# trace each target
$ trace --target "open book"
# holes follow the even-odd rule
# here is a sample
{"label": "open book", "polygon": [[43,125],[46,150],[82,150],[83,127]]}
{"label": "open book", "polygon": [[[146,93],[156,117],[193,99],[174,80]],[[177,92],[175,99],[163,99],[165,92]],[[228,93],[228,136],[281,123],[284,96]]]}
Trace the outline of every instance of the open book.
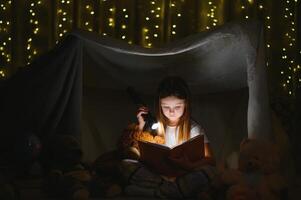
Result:
{"label": "open book", "polygon": [[172,148],[159,144],[142,141],[138,141],[140,152],[140,158],[141,162],[148,166],[154,171],[160,174],[168,176],[178,176],[184,174],[186,171],[183,169],[178,167],[174,164],[168,159],[170,156],[175,157],[180,157],[184,155],[192,162],[202,159],[204,156],[204,135],[198,135]]}

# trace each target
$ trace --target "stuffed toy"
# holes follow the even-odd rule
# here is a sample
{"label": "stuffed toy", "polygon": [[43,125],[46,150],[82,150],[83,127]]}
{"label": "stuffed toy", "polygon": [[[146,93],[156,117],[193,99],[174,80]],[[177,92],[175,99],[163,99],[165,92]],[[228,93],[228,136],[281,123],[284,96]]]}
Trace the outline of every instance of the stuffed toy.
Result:
{"label": "stuffed toy", "polygon": [[89,189],[89,185],[92,179],[91,173],[83,163],[81,159],[82,159],[82,151],[79,143],[74,136],[66,135],[56,135],[49,139],[49,141],[45,146],[42,156],[43,165],[47,174],[46,177],[46,191],[51,195],[55,197],[62,197],[68,199],[80,200],[84,200],[89,199],[90,194]]}
{"label": "stuffed toy", "polygon": [[260,174],[260,178],[261,178],[256,186],[257,193],[264,199],[279,199],[284,198],[287,194],[287,189],[288,185],[286,180],[282,173],[281,166],[281,162],[280,153],[276,145],[269,142],[254,140],[246,139],[241,145],[240,151],[239,166],[239,170],[246,173],[255,173]]}
{"label": "stuffed toy", "polygon": [[285,199],[287,195],[287,184],[284,176],[282,176],[280,168],[280,159],[278,150],[274,144],[264,141],[253,139],[244,139],[241,143],[239,157],[238,169],[225,169],[221,171],[219,178],[219,186],[223,186],[227,200],[232,200],[245,199],[243,200],[253,199],[276,200]]}
{"label": "stuffed toy", "polygon": [[91,168],[93,173],[94,179],[91,185],[91,192],[93,196],[116,197],[122,193],[122,187],[125,185],[123,177],[120,170],[121,162],[124,159],[128,158],[138,160],[140,156],[138,144],[139,140],[163,144],[164,142],[164,138],[159,136],[154,136],[148,132],[142,132],[138,130],[138,126],[135,124],[130,124],[124,131],[119,140],[117,144],[117,150],[106,152],[99,156],[93,163]]}
{"label": "stuffed toy", "polygon": [[121,160],[119,151],[114,150],[116,151],[112,151],[104,153],[97,158],[93,163],[91,168],[93,173],[94,179],[93,184],[91,184],[91,191],[93,196],[110,197],[114,197],[119,196],[122,192],[122,186],[124,185],[121,173],[119,168]]}
{"label": "stuffed toy", "polygon": [[155,136],[148,132],[144,131],[139,131],[138,126],[137,124],[130,124],[124,131],[118,143],[118,148],[121,152],[122,157],[124,158],[128,158],[138,160],[140,156],[138,142],[139,140],[146,141],[154,143],[164,144],[165,142],[164,137],[159,135]]}

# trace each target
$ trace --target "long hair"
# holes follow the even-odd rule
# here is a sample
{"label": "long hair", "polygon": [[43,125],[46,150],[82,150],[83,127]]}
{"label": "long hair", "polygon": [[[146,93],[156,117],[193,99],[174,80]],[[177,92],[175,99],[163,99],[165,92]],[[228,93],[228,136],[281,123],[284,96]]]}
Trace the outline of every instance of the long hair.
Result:
{"label": "long hair", "polygon": [[189,139],[190,137],[190,130],[191,126],[190,121],[190,91],[186,83],[182,78],[175,76],[169,76],[165,78],[160,82],[160,83],[157,90],[157,96],[155,104],[156,106],[156,111],[157,117],[159,124],[159,131],[158,129],[159,134],[165,136],[165,129],[168,123],[168,119],[164,116],[161,106],[161,99],[170,96],[174,96],[180,99],[183,99],[185,103],[185,106],[183,115],[181,116],[177,127],[179,131],[177,142],[180,143]]}

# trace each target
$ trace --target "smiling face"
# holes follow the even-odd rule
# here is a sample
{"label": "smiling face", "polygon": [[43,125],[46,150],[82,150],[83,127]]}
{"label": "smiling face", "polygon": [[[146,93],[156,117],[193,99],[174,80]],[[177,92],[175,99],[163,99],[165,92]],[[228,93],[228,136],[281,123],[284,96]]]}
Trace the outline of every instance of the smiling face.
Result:
{"label": "smiling face", "polygon": [[167,96],[169,97],[162,98],[160,101],[161,108],[164,115],[168,120],[170,126],[176,126],[184,113],[185,109],[185,100],[174,96]]}

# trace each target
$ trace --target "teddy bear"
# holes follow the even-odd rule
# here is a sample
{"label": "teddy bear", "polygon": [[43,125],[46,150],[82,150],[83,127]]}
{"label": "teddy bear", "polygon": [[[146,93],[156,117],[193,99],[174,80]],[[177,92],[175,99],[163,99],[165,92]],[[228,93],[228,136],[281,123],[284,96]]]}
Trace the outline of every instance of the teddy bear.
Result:
{"label": "teddy bear", "polygon": [[82,161],[82,151],[79,143],[76,138],[70,135],[55,135],[49,138],[49,141],[45,144],[42,152],[42,156],[41,161],[44,167],[46,173],[45,184],[45,191],[50,195],[56,197],[61,197],[69,199],[84,200],[89,199],[90,193],[89,189],[89,185],[92,179],[92,175],[88,168]]}
{"label": "teddy bear", "polygon": [[159,135],[153,135],[152,133],[145,131],[139,131],[138,126],[137,124],[133,123],[132,123],[125,129],[122,135],[119,140],[117,145],[122,157],[124,158],[128,158],[138,160],[140,156],[138,142],[139,140],[146,141],[154,143],[163,144],[165,143],[164,137]]}
{"label": "teddy bear", "polygon": [[285,178],[281,173],[279,152],[275,145],[269,142],[256,139],[244,139],[240,145],[240,149],[237,169],[224,169],[220,172],[219,181],[219,186],[224,189],[225,195],[227,200],[249,200],[253,199],[276,200],[285,199],[287,195],[287,184]]}
{"label": "teddy bear", "polygon": [[281,159],[279,150],[275,144],[267,141],[252,139],[245,139],[241,144],[240,150],[239,163],[239,170],[243,172],[248,179],[249,183],[253,184],[257,192],[257,195],[263,199],[270,200],[285,199],[287,196],[287,189],[288,187],[286,179],[282,173],[281,166]]}
{"label": "teddy bear", "polygon": [[164,138],[160,136],[155,136],[148,132],[143,131],[139,131],[137,124],[132,123],[123,132],[117,143],[117,149],[103,153],[92,163],[91,168],[94,178],[91,185],[90,190],[93,196],[111,197],[115,197],[122,194],[122,188],[125,183],[120,170],[121,161],[126,158],[138,160],[140,156],[138,142],[140,140],[146,141],[150,142],[164,144]]}

